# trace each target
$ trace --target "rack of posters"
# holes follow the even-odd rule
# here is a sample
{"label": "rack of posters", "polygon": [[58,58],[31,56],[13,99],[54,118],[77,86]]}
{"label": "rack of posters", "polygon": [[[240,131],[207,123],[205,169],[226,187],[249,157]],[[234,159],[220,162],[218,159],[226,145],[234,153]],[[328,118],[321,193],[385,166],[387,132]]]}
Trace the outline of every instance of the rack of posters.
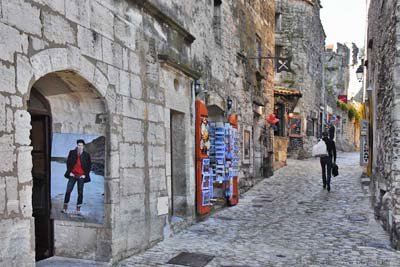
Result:
{"label": "rack of posters", "polygon": [[209,156],[211,169],[213,170],[212,175],[212,179],[214,183],[225,184],[225,189],[224,196],[227,198],[231,197],[233,192],[233,178],[238,175],[239,149],[239,138],[237,129],[233,128],[229,123],[217,122],[209,122],[210,145]]}

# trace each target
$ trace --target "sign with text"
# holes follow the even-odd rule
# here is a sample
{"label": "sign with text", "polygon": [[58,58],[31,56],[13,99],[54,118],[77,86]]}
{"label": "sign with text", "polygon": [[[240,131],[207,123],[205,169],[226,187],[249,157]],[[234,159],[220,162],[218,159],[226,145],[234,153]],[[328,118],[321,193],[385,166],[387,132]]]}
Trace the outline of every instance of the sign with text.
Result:
{"label": "sign with text", "polygon": [[368,139],[366,135],[362,135],[360,139],[360,148],[361,146],[360,153],[360,165],[363,166],[367,166],[369,161],[369,150]]}
{"label": "sign with text", "polygon": [[369,125],[367,120],[362,120],[361,125],[361,133],[360,133],[362,136],[366,136],[368,132],[368,127]]}

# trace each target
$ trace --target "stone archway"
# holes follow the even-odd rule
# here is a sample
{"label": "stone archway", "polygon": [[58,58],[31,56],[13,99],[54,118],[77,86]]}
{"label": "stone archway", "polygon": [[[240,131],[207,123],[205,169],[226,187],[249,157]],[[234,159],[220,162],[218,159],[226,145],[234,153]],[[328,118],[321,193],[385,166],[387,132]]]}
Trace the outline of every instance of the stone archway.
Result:
{"label": "stone archway", "polygon": [[[67,48],[55,48],[42,51],[29,58],[22,55],[17,55],[16,73],[17,77],[17,88],[24,100],[24,109],[19,111],[16,121],[18,132],[16,136],[22,146],[19,148],[20,156],[18,160],[18,170],[27,182],[32,181],[32,159],[30,145],[31,118],[27,110],[27,102],[30,98],[31,90],[34,86],[49,101],[53,115],[53,133],[92,134],[96,133],[105,136],[105,143],[109,143],[109,107],[110,101],[107,100],[107,93],[109,86],[106,76],[87,59],[81,55],[79,49],[72,47]],[[110,209],[104,208],[104,222],[90,227],[86,230],[84,222],[68,222],[61,220],[55,226],[55,232],[60,231],[60,234],[55,245],[55,254],[58,255],[100,260],[108,260],[110,255],[100,253],[106,251],[111,251],[111,249],[98,249],[96,244],[105,244],[107,240],[98,240],[98,238],[110,236],[111,231],[109,224],[111,216]],[[80,242],[74,244],[69,240],[62,240],[62,236],[67,237],[74,234],[78,237],[80,233],[85,233],[88,239],[74,238]],[[104,169],[103,195],[107,199],[107,178]],[[88,123],[81,123],[84,116],[91,116],[91,120],[95,125],[91,128]],[[106,150],[104,166],[106,170],[112,160]],[[26,216],[31,214],[29,199],[26,199],[27,204]],[[20,158],[25,159],[25,163],[20,162]],[[90,110],[98,112],[90,114]],[[74,108],[80,109],[73,113]],[[70,242],[71,250],[67,247]],[[69,115],[71,120],[66,119]],[[73,121],[79,122],[74,125]],[[106,199],[103,205],[107,204]],[[92,247],[88,250],[83,249]]]}

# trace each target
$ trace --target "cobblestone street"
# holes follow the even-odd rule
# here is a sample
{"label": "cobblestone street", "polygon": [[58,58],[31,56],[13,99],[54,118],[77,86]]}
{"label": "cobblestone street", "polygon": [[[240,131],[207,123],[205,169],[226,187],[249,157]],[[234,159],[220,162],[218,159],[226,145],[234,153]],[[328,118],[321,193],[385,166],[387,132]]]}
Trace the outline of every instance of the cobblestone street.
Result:
{"label": "cobblestone street", "polygon": [[332,189],[330,193],[323,189],[320,177],[320,165],[316,159],[301,161],[289,160],[288,166],[276,172],[273,177],[266,179],[242,196],[239,206],[224,209],[202,222],[195,225],[173,237],[162,242],[146,252],[130,258],[120,263],[120,267],[137,266],[173,266],[166,263],[181,252],[204,253],[215,257],[207,266],[400,266],[400,253],[391,249],[388,235],[374,219],[368,193],[361,185],[361,170],[357,153],[347,154],[339,154],[338,161],[340,176],[332,179]]}

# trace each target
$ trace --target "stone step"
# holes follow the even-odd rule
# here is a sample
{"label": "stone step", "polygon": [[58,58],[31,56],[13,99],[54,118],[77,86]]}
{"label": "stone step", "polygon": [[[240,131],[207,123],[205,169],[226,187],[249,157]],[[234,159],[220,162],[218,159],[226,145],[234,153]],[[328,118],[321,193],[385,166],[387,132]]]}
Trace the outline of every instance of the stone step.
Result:
{"label": "stone step", "polygon": [[53,257],[39,261],[36,263],[36,267],[107,267],[112,265],[108,264],[110,263],[87,260],[70,258],[55,256]]}

